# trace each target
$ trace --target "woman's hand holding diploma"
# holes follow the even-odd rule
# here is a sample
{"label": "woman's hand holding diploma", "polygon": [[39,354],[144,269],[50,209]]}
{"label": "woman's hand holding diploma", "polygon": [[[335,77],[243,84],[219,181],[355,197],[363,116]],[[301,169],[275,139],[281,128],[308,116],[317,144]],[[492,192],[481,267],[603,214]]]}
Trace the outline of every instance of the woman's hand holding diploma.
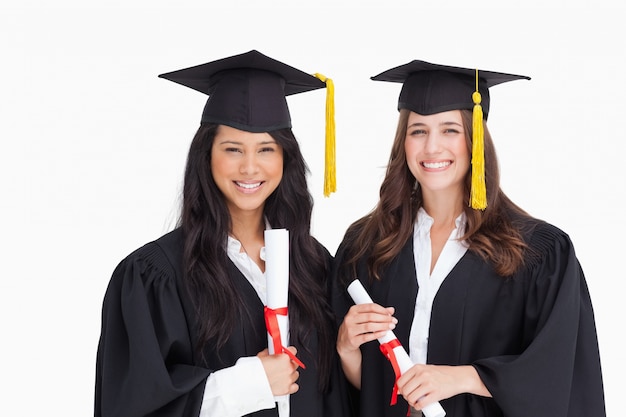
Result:
{"label": "woman's hand holding diploma", "polygon": [[[388,310],[379,305],[367,306],[374,303],[358,279],[356,279],[348,286],[347,290],[357,306],[352,307],[341,325],[339,337],[338,344],[338,353],[342,356],[341,348],[344,352],[355,345],[360,359],[360,353],[358,346],[363,343],[377,339],[381,345],[381,350],[389,360],[393,366],[397,381],[406,372],[414,366],[407,353],[399,342],[391,329],[395,327],[395,323],[389,319],[378,321],[381,315],[390,314]],[[426,417],[445,417],[445,412],[438,402],[434,402],[420,408]],[[374,318],[374,322],[364,322],[356,319],[364,312],[367,317]],[[349,355],[349,363],[356,359],[356,355]],[[395,403],[396,385],[392,397],[392,404]],[[357,375],[346,374],[350,380]],[[358,376],[360,382],[360,367],[358,367]],[[365,305],[367,307],[355,308],[359,305]],[[411,389],[412,394],[419,391]],[[406,378],[402,382],[406,384]],[[415,405],[415,399],[411,404]],[[387,330],[383,327],[387,325]],[[421,391],[426,391],[425,387]],[[393,324],[392,328],[389,323]]]}

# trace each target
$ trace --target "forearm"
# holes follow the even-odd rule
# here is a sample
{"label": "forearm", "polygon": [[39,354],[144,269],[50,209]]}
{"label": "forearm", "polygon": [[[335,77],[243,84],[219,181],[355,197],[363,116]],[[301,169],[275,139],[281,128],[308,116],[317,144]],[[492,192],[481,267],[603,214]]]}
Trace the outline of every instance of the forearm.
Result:
{"label": "forearm", "polygon": [[348,352],[342,352],[338,347],[338,352],[340,357],[341,363],[342,368],[345,375],[349,382],[356,388],[360,390],[361,386],[361,363],[362,357],[360,349]]}
{"label": "forearm", "polygon": [[407,402],[417,409],[421,409],[432,402],[453,397],[457,395],[466,393],[486,397],[492,397],[490,393],[472,365],[455,366],[447,365],[430,365],[416,364],[404,373],[397,381],[399,392]]}
{"label": "forearm", "polygon": [[457,366],[453,367],[457,376],[455,379],[460,384],[458,388],[459,393],[468,393],[485,397],[492,397],[492,395],[484,384],[475,368],[469,364],[464,366]]}

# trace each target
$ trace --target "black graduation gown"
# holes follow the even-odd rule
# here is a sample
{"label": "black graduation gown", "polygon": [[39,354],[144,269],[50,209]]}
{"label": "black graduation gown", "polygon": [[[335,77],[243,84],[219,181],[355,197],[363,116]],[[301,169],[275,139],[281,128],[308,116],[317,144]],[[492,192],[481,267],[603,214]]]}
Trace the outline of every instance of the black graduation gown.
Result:
{"label": "black graduation gown", "polygon": [[[181,285],[183,240],[181,229],[176,230],[136,250],[119,264],[113,274],[105,295],[102,310],[102,326],[97,355],[95,391],[95,417],[148,416],[195,417],[199,415],[206,379],[213,371],[234,365],[239,357],[254,356],[267,346],[263,306],[252,286],[229,259],[228,271],[230,276],[250,308],[251,317],[240,317],[226,345],[218,351],[212,346],[207,346],[204,352],[209,366],[201,365],[193,349],[196,341],[196,322],[191,303]],[[291,416],[323,417],[327,416],[342,417],[346,411],[345,383],[337,359],[328,395],[318,393],[318,384],[316,362],[302,347],[295,343],[299,356],[307,369],[299,369],[299,391],[290,396]],[[275,408],[250,414],[254,416],[275,417],[279,414]],[[315,353],[317,340],[313,340],[308,348]]]}
{"label": "black graduation gown", "polygon": [[[497,275],[490,264],[468,251],[444,280],[433,303],[429,332],[427,362],[431,364],[474,365],[493,398],[487,398],[464,393],[440,402],[448,417],[605,417],[603,385],[593,310],[584,275],[569,237],[557,227],[538,221],[526,239],[539,256],[529,260],[526,266],[512,278],[505,279]],[[412,237],[398,256],[385,271],[381,280],[370,284],[363,261],[358,268],[358,276],[374,301],[384,306],[393,306],[398,323],[393,332],[407,351],[418,288],[414,262]],[[360,393],[354,390],[356,404],[360,405],[360,417],[406,416],[408,405],[400,395],[395,406],[389,406],[395,378],[391,365],[380,351],[378,341],[362,345],[362,385]],[[340,321],[353,303],[342,285],[333,296],[333,306]],[[341,265],[345,249],[342,242],[335,258],[336,265]],[[333,282],[343,279],[335,266]]]}

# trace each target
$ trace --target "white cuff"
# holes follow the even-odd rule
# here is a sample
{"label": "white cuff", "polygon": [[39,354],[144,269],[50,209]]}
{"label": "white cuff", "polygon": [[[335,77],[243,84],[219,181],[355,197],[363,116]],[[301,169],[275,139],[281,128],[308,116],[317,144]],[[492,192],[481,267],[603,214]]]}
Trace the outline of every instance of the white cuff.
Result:
{"label": "white cuff", "polygon": [[226,417],[242,416],[260,410],[274,408],[276,404],[262,364],[259,358],[255,357],[242,357],[233,366],[213,372],[207,379],[205,387],[200,417],[205,417],[218,415]]}

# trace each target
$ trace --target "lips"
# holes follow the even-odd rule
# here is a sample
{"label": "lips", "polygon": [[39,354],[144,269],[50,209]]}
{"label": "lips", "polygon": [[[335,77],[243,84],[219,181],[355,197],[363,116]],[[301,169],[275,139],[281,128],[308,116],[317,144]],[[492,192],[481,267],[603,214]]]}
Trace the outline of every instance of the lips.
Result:
{"label": "lips", "polygon": [[249,190],[257,188],[261,186],[262,182],[248,183],[246,183],[235,181],[235,184],[240,187],[245,189],[249,189]]}
{"label": "lips", "polygon": [[421,165],[426,168],[431,169],[437,169],[444,168],[451,165],[452,161],[441,161],[439,162],[422,162]]}

